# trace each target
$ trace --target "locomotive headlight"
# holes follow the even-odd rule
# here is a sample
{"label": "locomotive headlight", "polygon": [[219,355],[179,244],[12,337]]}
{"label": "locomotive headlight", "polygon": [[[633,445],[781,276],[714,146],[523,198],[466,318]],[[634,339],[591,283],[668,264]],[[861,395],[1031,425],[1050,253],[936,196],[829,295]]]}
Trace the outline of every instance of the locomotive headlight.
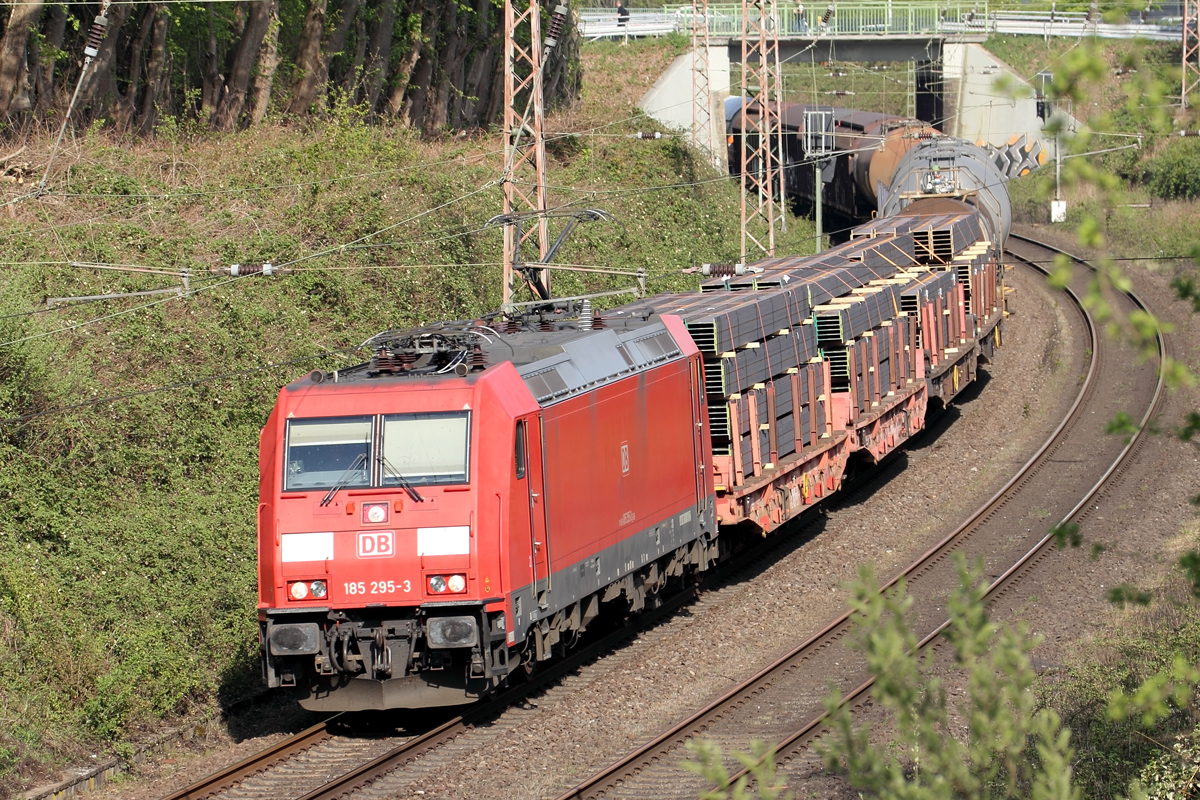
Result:
{"label": "locomotive headlight", "polygon": [[447,591],[451,593],[461,593],[465,591],[466,587],[466,583],[465,576],[456,574],[449,577],[447,581],[446,580]]}
{"label": "locomotive headlight", "polygon": [[289,594],[291,598],[298,601],[307,599],[309,592],[309,587],[307,583],[302,581],[289,584]]}
{"label": "locomotive headlight", "polygon": [[321,599],[327,596],[327,587],[325,581],[317,580],[311,582],[310,587],[313,599]]}
{"label": "locomotive headlight", "polygon": [[388,504],[384,503],[363,504],[363,519],[365,523],[372,523],[376,524],[388,522]]}
{"label": "locomotive headlight", "polygon": [[447,587],[447,582],[444,576],[433,576],[429,578],[429,589],[431,593],[442,593],[446,591]]}

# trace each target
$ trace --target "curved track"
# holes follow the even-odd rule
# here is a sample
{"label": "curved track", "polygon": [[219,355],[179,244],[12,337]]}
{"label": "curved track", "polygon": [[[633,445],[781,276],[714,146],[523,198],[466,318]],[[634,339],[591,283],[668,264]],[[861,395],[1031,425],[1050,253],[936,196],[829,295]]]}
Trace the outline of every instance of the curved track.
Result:
{"label": "curved track", "polygon": [[[1140,364],[1134,355],[1097,336],[1096,325],[1075,292],[1086,284],[1086,277],[1077,275],[1067,291],[1078,313],[1084,316],[1091,341],[1089,368],[1070,412],[1032,459],[996,494],[957,529],[886,584],[885,589],[904,577],[914,602],[910,617],[911,628],[926,632],[918,647],[930,645],[947,625],[941,604],[957,581],[949,555],[957,551],[973,559],[981,557],[992,580],[987,591],[989,603],[1020,579],[1049,552],[1053,536],[1044,532],[1056,522],[1071,522],[1126,463],[1162,396],[1162,383],[1155,365]],[[812,742],[826,717],[819,704],[831,680],[843,690],[845,704],[862,705],[872,684],[861,657],[840,645],[851,628],[849,612],[774,663],[647,744],[562,795],[560,799],[602,797],[697,798],[708,786],[681,766],[688,756],[682,745],[698,736],[716,741],[724,751],[745,750],[750,739],[773,741],[783,764]],[[1103,433],[1104,423],[1127,404],[1143,411],[1137,435],[1124,445]],[[1014,234],[1008,254],[1043,273],[1035,262],[1061,251]],[[1134,294],[1123,296],[1126,311],[1145,307]],[[1165,356],[1165,343],[1159,335],[1159,357]],[[734,767],[732,781],[745,774]]]}
{"label": "curved track", "polygon": [[[945,622],[939,604],[956,581],[949,554],[957,550],[984,559],[994,580],[988,595],[999,594],[1047,551],[1049,518],[1069,520],[1121,465],[1138,438],[1122,449],[1095,432],[1115,413],[1114,396],[1145,397],[1143,428],[1162,390],[1153,379],[1156,369],[1109,353],[1111,346],[1096,335],[1095,327],[1072,291],[1073,304],[1088,333],[1091,362],[1071,410],[1031,460],[987,503],[966,522],[888,583],[888,587],[904,576],[915,599],[913,628],[929,631],[921,646],[935,639]],[[778,741],[781,758],[801,750],[821,727],[820,701],[830,680],[842,687],[848,703],[863,703],[870,686],[861,663],[839,643],[850,629],[848,613],[765,669],[659,737],[567,793],[562,797],[697,797],[704,787],[697,777],[678,766],[688,757],[681,746],[696,735],[717,740],[725,750],[745,750],[748,739]],[[639,618],[634,625],[603,637],[529,681],[416,736],[376,738],[336,736],[329,728],[330,719],[170,796],[167,800],[188,800],[215,796],[318,799],[370,795],[373,782],[436,749],[652,625],[781,545],[777,540],[752,549],[701,583],[672,596],[662,607]],[[1049,247],[1013,235],[1019,246],[1010,255],[1040,260]],[[830,502],[847,499],[840,491]],[[1085,498],[1070,509],[1071,498]],[[1141,307],[1132,295],[1127,302]]]}

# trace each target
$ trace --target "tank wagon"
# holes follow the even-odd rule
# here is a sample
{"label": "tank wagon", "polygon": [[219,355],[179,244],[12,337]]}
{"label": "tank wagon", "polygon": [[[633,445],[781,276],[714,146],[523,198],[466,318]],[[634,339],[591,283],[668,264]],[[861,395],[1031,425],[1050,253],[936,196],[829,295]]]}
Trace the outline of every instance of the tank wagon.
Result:
{"label": "tank wagon", "polygon": [[818,256],[771,259],[716,269],[699,293],[658,296],[599,313],[578,304],[550,303],[521,318],[475,320],[379,334],[368,362],[335,373],[315,372],[284,387],[261,434],[258,613],[263,677],[268,685],[296,687],[304,707],[322,711],[428,707],[472,702],[568,649],[604,609],[627,614],[654,605],[667,585],[707,569],[731,551],[740,537],[774,530],[841,486],[848,469],[877,462],[924,426],[927,410],[961,392],[1000,341],[1004,294],[1000,261],[1006,218],[988,213],[992,185],[965,185],[953,193],[921,176],[945,176],[940,161],[912,159],[914,181],[891,192],[899,210],[855,228],[849,241]]}
{"label": "tank wagon", "polygon": [[[1004,184],[1009,178],[999,165],[996,154],[979,145],[944,135],[927,123],[906,117],[826,106],[785,103],[780,106],[785,194],[802,212],[811,207],[815,194],[816,171],[804,150],[806,112],[819,111],[828,114],[835,155],[829,158],[821,174],[823,209],[835,229],[847,228],[872,217],[894,215],[915,196],[946,194],[966,198],[970,203],[987,202],[990,217],[1003,217],[1001,237],[1008,235],[1010,205]],[[727,122],[727,153],[730,172],[736,175],[742,172],[742,136],[748,121],[762,114],[762,106],[757,100],[743,103]],[[830,234],[837,241],[845,238],[841,231]],[[754,134],[748,134],[748,144],[755,147]],[[940,177],[929,168],[942,166]],[[917,178],[929,184],[917,187]],[[749,164],[751,171],[760,167]]]}

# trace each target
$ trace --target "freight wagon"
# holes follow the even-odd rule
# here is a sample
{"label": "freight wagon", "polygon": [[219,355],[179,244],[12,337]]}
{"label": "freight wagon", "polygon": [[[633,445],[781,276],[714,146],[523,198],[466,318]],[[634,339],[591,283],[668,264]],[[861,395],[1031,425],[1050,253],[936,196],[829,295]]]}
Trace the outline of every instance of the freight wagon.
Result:
{"label": "freight wagon", "polygon": [[570,648],[604,610],[630,614],[657,603],[666,588],[714,565],[741,536],[771,532],[838,488],[852,463],[875,463],[923,427],[930,404],[947,402],[971,381],[1000,340],[1004,293],[1000,255],[1008,223],[1004,187],[981,185],[971,161],[987,155],[928,142],[909,152],[893,197],[905,201],[895,212],[854,229],[849,242],[820,255],[713,268],[698,293],[654,297],[600,313],[573,302],[549,302],[520,318],[497,317],[380,334],[371,341],[372,359],[348,370],[313,373],[283,388],[260,438],[259,619],[263,677],[269,686],[295,687],[305,708],[323,711],[426,707],[472,702]]}

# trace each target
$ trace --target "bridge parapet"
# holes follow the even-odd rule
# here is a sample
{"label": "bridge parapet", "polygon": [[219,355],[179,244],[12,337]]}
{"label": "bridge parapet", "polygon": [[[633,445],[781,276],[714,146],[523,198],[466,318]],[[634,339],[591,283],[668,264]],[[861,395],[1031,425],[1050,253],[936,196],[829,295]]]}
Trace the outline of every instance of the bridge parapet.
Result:
{"label": "bridge parapet", "polygon": [[[800,12],[793,0],[779,0],[775,22],[781,41],[810,42],[827,38],[853,38],[872,37],[902,39],[922,36],[963,41],[981,41],[991,34],[1016,34],[1076,37],[1092,35],[1102,38],[1141,38],[1160,41],[1179,40],[1183,23],[1177,18],[1148,18],[1132,14],[1128,22],[1111,23],[1083,12],[990,10],[986,3],[947,4],[871,0],[855,3],[839,2],[827,19],[827,8],[817,0]],[[578,13],[581,34],[588,39],[659,36],[674,32],[689,34],[692,27],[692,7],[672,5],[657,9],[629,9],[629,20],[621,26],[613,8],[584,8]],[[710,37],[741,37],[741,4],[709,5],[708,16]]]}

